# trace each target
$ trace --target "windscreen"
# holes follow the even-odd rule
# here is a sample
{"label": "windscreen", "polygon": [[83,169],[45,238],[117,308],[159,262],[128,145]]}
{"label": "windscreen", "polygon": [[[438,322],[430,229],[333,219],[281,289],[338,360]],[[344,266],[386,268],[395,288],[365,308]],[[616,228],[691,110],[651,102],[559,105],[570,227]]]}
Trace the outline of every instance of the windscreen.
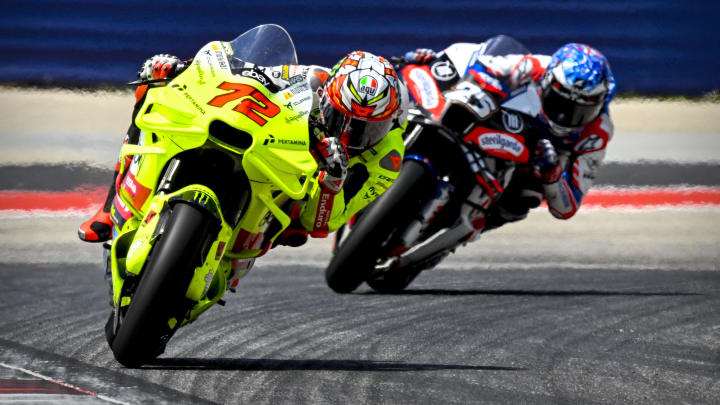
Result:
{"label": "windscreen", "polygon": [[293,42],[286,30],[279,25],[271,24],[265,24],[254,28],[242,34],[232,41],[230,43],[234,53],[231,59],[231,67],[238,68],[243,66],[245,61],[261,66],[296,65],[298,64],[296,52]]}

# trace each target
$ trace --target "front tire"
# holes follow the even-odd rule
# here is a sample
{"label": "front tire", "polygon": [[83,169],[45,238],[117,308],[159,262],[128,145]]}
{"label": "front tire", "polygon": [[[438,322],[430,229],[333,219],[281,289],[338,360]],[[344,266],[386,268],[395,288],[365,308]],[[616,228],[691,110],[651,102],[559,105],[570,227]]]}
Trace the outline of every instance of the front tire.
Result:
{"label": "front tire", "polygon": [[337,293],[348,293],[354,290],[367,279],[374,267],[383,247],[390,237],[404,222],[398,218],[408,217],[408,213],[414,213],[426,199],[431,197],[435,190],[432,186],[434,180],[429,169],[418,161],[409,160],[404,163],[403,168],[397,180],[372,206],[368,207],[341,245],[337,249],[326,270],[326,284]]}
{"label": "front tire", "polygon": [[127,367],[138,367],[160,354],[173,331],[168,325],[168,319],[175,317],[180,323],[182,318],[177,318],[187,305],[185,293],[195,268],[202,264],[205,245],[213,229],[213,219],[201,209],[186,203],[178,202],[173,207],[164,232],[156,243],[140,276],[140,281],[116,333],[108,340],[116,360]]}
{"label": "front tire", "polygon": [[398,268],[376,277],[366,280],[367,284],[375,291],[382,294],[389,294],[398,293],[404,290],[420,273],[423,269],[411,268]]}

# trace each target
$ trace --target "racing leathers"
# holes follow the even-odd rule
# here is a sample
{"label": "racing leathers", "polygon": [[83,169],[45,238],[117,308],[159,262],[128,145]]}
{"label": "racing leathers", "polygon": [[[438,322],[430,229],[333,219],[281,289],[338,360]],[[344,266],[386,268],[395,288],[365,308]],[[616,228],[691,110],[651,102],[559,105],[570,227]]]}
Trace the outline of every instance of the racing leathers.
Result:
{"label": "racing leathers", "polygon": [[550,142],[537,146],[535,156],[530,160],[534,167],[529,170],[517,170],[498,203],[493,209],[496,215],[489,215],[485,230],[493,229],[507,222],[525,218],[530,208],[537,207],[543,199],[554,217],[567,220],[577,212],[584,197],[592,185],[598,168],[605,157],[606,148],[613,135],[613,125],[606,105],[599,116],[583,127],[568,133],[558,133],[544,116],[540,98],[540,83],[551,60],[550,56],[524,52],[499,54],[488,51],[493,41],[502,41],[508,38],[500,36],[479,44],[469,43],[457,43],[428,58],[428,50],[417,50],[418,60],[429,60],[428,65],[441,90],[449,89],[445,96],[460,98],[466,103],[471,105],[478,120],[487,120],[497,112],[500,105],[519,114],[503,114],[501,124],[506,132],[515,133],[531,131]]}

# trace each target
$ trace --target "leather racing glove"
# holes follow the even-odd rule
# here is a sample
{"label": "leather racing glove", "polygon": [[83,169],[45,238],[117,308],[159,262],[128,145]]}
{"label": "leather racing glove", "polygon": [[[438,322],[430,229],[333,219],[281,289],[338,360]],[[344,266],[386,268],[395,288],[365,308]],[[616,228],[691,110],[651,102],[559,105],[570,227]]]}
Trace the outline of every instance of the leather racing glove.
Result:
{"label": "leather racing glove", "polygon": [[551,142],[547,139],[541,139],[537,142],[533,160],[533,169],[535,177],[539,178],[544,184],[551,184],[557,182],[562,175],[563,169],[560,163],[557,152]]}
{"label": "leather racing glove", "polygon": [[432,49],[424,48],[419,48],[414,51],[410,51],[405,54],[405,58],[408,62],[421,65],[426,64],[432,61],[436,57],[436,53]]}
{"label": "leather racing glove", "polygon": [[157,54],[145,61],[138,72],[138,77],[143,80],[148,80],[165,78],[174,73],[178,64],[181,62],[179,58],[175,56],[167,54]]}
{"label": "leather racing glove", "polygon": [[332,194],[336,194],[341,190],[347,175],[349,158],[346,149],[338,139],[334,137],[328,137],[319,141],[316,146],[320,156],[316,156],[321,170],[318,176],[318,181],[323,189]]}

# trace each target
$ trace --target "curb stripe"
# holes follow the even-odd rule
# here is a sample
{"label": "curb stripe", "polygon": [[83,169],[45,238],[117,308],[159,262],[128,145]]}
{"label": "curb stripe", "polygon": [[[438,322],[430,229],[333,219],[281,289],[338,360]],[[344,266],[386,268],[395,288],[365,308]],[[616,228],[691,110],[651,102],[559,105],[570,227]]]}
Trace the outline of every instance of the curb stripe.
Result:
{"label": "curb stripe", "polygon": [[720,205],[720,188],[712,187],[680,187],[676,188],[643,188],[633,189],[607,188],[591,189],[581,205],[603,208],[622,206],[629,206],[635,208],[645,208],[665,206],[676,206],[680,207],[695,206],[713,206]]}
{"label": "curb stripe", "polygon": [[0,210],[37,210],[56,211],[97,209],[104,201],[107,191],[107,187],[93,187],[64,192],[15,191],[0,191]]}
{"label": "curb stripe", "polygon": [[[603,208],[625,207],[640,208],[667,207],[720,206],[720,187],[670,187],[668,188],[600,188],[592,189],[583,200],[582,207]],[[93,187],[64,192],[12,191],[0,191],[0,211],[85,211],[98,209],[104,200],[107,189],[103,187]]]}

